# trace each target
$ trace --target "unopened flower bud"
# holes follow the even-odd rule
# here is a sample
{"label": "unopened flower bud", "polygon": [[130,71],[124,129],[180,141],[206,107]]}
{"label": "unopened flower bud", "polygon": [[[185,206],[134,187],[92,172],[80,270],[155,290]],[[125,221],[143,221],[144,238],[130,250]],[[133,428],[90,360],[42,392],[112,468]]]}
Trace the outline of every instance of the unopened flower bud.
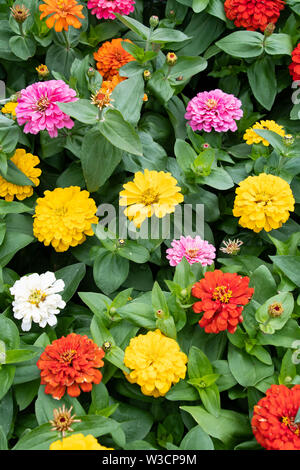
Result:
{"label": "unopened flower bud", "polygon": [[89,67],[87,73],[88,77],[91,78],[95,76],[95,69],[93,67]]}
{"label": "unopened flower bud", "polygon": [[158,309],[156,312],[156,315],[160,318],[162,318],[164,313],[162,309]]}
{"label": "unopened flower bud", "polygon": [[271,23],[269,23],[266,27],[264,31],[265,38],[266,37],[268,37],[272,35],[275,29],[275,24]]}
{"label": "unopened flower bud", "polygon": [[268,309],[268,313],[271,317],[275,318],[276,317],[280,317],[284,311],[282,304],[278,302],[272,303],[274,304],[269,305]]}
{"label": "unopened flower bud", "polygon": [[169,66],[173,66],[175,65],[177,61],[177,57],[175,53],[171,52],[169,52],[166,57],[166,62]]}
{"label": "unopened flower bud", "polygon": [[159,23],[159,19],[158,16],[153,15],[153,16],[150,17],[149,23],[151,28],[155,28],[158,24]]}
{"label": "unopened flower bud", "polygon": [[182,289],[180,293],[182,297],[185,297],[187,294],[187,289]]}
{"label": "unopened flower bud", "polygon": [[177,80],[175,81],[182,81],[183,80],[183,76],[181,75],[175,79]]}
{"label": "unopened flower bud", "polygon": [[170,16],[175,16],[175,11],[174,10],[170,10],[169,13]]}
{"label": "unopened flower bud", "polygon": [[123,239],[119,239],[118,242],[119,245],[123,246],[125,244],[125,240]]}
{"label": "unopened flower bud", "polygon": [[48,76],[49,74],[49,70],[47,66],[42,64],[37,67],[36,66],[36,70],[39,76],[39,78],[44,78]]}
{"label": "unopened flower bud", "polygon": [[144,80],[146,81],[150,80],[151,76],[151,72],[148,70],[144,70],[143,77],[144,75]]}
{"label": "unopened flower bud", "polygon": [[107,352],[111,349],[112,345],[111,342],[107,341],[105,341],[102,346],[102,349],[106,352]]}
{"label": "unopened flower bud", "polygon": [[286,134],[283,138],[285,144],[288,145],[292,145],[294,143],[294,139],[293,135],[289,134]]}
{"label": "unopened flower bud", "polygon": [[111,307],[110,309],[110,313],[113,314],[117,313],[116,312],[116,308],[115,307]]}
{"label": "unopened flower bud", "polygon": [[203,149],[207,149],[210,148],[210,144],[208,143],[204,143],[202,146]]}
{"label": "unopened flower bud", "polygon": [[10,8],[13,18],[19,23],[23,23],[30,15],[29,9],[28,9],[23,5],[15,5],[15,6]]}

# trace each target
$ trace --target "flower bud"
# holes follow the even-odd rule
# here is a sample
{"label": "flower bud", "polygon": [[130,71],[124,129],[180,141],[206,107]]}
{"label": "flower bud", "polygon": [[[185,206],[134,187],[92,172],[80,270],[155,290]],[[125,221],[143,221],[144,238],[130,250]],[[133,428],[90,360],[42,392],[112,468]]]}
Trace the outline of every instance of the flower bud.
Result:
{"label": "flower bud", "polygon": [[87,73],[88,77],[91,78],[95,76],[95,69],[93,67],[89,67]]}
{"label": "flower bud", "polygon": [[29,9],[28,9],[23,5],[15,5],[15,6],[10,8],[12,16],[13,16],[17,23],[23,23],[30,15]]}
{"label": "flower bud", "polygon": [[112,314],[112,315],[116,313],[116,308],[115,307],[111,307],[110,310],[110,314]]}
{"label": "flower bud", "polygon": [[182,297],[185,297],[186,296],[188,292],[187,289],[182,289],[180,293]]}
{"label": "flower bud", "polygon": [[49,74],[49,70],[47,66],[42,64],[37,67],[36,66],[36,70],[39,76],[39,78],[44,78],[48,76]]}
{"label": "flower bud", "polygon": [[123,239],[119,239],[118,242],[119,245],[122,246],[125,244],[125,240]]}
{"label": "flower bud", "polygon": [[169,66],[173,66],[175,65],[177,61],[177,57],[175,53],[171,52],[169,52],[166,57],[166,62]]}
{"label": "flower bud", "polygon": [[164,314],[163,310],[162,309],[158,309],[156,312],[156,315],[160,318],[162,318]]}
{"label": "flower bud", "polygon": [[159,19],[158,16],[153,15],[153,16],[150,17],[149,23],[151,28],[155,28],[158,24],[159,23]]}
{"label": "flower bud", "polygon": [[175,79],[177,80],[175,81],[182,81],[183,80],[183,76],[181,75]]}
{"label": "flower bud", "polygon": [[105,341],[102,346],[102,349],[106,352],[107,352],[111,349],[112,345],[109,341]]}
{"label": "flower bud", "polygon": [[151,72],[148,70],[144,70],[143,77],[144,75],[144,80],[146,81],[150,80],[151,76]]}
{"label": "flower bud", "polygon": [[275,24],[271,23],[269,23],[266,27],[264,31],[265,38],[266,37],[268,37],[272,35],[275,29]]}
{"label": "flower bud", "polygon": [[284,143],[289,146],[290,144],[291,146],[294,142],[294,138],[293,135],[289,134],[286,134],[283,138]]}
{"label": "flower bud", "polygon": [[280,317],[284,311],[282,304],[278,302],[276,302],[274,303],[269,305],[268,309],[268,313],[271,317],[275,318],[276,317]]}

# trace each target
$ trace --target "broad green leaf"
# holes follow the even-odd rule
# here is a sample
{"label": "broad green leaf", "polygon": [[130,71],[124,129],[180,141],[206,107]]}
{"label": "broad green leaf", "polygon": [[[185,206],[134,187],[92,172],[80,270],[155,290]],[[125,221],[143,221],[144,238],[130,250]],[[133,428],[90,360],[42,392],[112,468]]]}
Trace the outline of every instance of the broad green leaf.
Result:
{"label": "broad green leaf", "polygon": [[217,46],[226,53],[235,57],[243,58],[247,58],[256,57],[261,55],[263,51],[263,45],[264,37],[262,33],[251,31],[237,31],[230,34],[224,38],[216,42],[216,46]]}

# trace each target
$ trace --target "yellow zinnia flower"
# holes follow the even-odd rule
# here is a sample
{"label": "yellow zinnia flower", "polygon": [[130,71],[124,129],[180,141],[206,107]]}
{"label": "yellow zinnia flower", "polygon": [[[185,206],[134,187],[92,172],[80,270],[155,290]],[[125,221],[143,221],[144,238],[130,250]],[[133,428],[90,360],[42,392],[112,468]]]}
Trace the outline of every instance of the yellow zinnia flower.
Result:
{"label": "yellow zinnia flower", "polygon": [[[34,167],[41,162],[38,157],[27,152],[23,149],[16,149],[15,153],[10,160],[33,182],[35,186],[38,186],[40,182],[38,178],[41,174],[41,170]],[[0,175],[0,196],[5,198],[6,201],[13,201],[14,196],[19,200],[23,200],[29,197],[33,194],[33,187],[30,185],[23,186],[17,185],[6,180]]]}
{"label": "yellow zinnia flower", "polygon": [[264,228],[267,232],[279,228],[288,220],[290,215],[289,211],[293,211],[295,201],[292,192],[288,183],[280,177],[263,173],[257,176],[250,176],[241,182],[236,190],[237,195],[234,202],[233,215],[240,218],[238,223],[243,227],[251,229],[255,232],[259,232]]}
{"label": "yellow zinnia flower", "polygon": [[186,372],[186,364],[188,360],[187,356],[181,351],[177,342],[173,339],[165,336],[158,329],[154,331],[150,331],[145,335],[141,334],[131,339],[129,346],[125,349],[124,362],[125,366],[133,370],[129,374],[125,374],[130,383],[136,383],[141,386],[142,394],[156,397],[163,396],[167,393],[172,385],[185,378]]}
{"label": "yellow zinnia flower", "polygon": [[50,444],[49,450],[115,450],[112,448],[108,448],[103,446],[99,444],[97,440],[94,436],[90,434],[86,436],[80,433],[78,434],[73,434],[68,437],[63,438],[62,440],[58,440]]}
{"label": "yellow zinnia flower", "polygon": [[95,216],[97,209],[96,205],[93,199],[89,198],[89,192],[80,190],[80,187],[74,186],[63,188],[57,188],[52,191],[44,191],[44,198],[38,198],[34,216],[33,232],[40,242],[47,246],[52,245],[58,253],[68,250],[71,245],[73,247],[86,241],[86,235],[93,236],[92,224],[98,223],[98,218]]}
{"label": "yellow zinnia flower", "polygon": [[150,171],[145,168],[144,173],[140,172],[135,173],[133,182],[123,184],[124,190],[120,192],[120,206],[129,206],[125,209],[124,213],[129,219],[133,221],[136,227],[140,227],[142,222],[148,217],[151,217],[154,213],[157,217],[161,218],[170,213],[174,212],[175,206],[183,201],[183,195],[179,192],[181,188],[177,186],[177,181],[170,173],[164,172]]}
{"label": "yellow zinnia flower", "polygon": [[262,137],[258,135],[255,131],[255,129],[260,129],[269,130],[274,132],[281,136],[285,136],[285,132],[283,128],[283,126],[277,124],[275,121],[271,120],[263,120],[255,123],[251,128],[247,129],[243,137],[247,144],[250,145],[255,143],[256,144],[262,142],[264,146],[268,146],[270,145],[268,141]]}
{"label": "yellow zinnia flower", "polygon": [[16,113],[15,110],[18,104],[17,102],[8,102],[1,108],[1,112],[4,114],[9,114],[14,118],[16,117]]}

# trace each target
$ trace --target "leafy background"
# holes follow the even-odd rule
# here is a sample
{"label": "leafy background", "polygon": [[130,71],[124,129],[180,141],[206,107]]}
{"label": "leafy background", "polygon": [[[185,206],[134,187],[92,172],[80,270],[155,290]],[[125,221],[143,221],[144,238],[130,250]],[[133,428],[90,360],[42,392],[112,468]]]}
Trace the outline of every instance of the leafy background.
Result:
{"label": "leafy background", "polygon": [[[60,34],[48,29],[39,18],[38,1],[22,0],[32,13],[24,24],[23,36],[9,12],[13,2],[0,0],[0,79],[5,81],[7,97],[38,80],[35,68],[43,62],[50,69],[52,79],[62,79],[77,91],[80,101],[59,106],[76,120],[73,130],[62,130],[54,140],[42,131],[38,136],[25,135],[14,120],[0,116],[0,173],[11,182],[26,184],[26,177],[8,161],[17,146],[24,148],[41,158],[41,182],[32,196],[21,203],[0,201],[0,254],[1,280],[0,353],[5,344],[6,361],[0,360],[0,449],[46,449],[57,437],[48,424],[57,405],[72,406],[82,422],[74,424],[74,430],[101,436],[101,444],[121,449],[258,449],[250,425],[253,407],[273,382],[290,386],[300,382],[300,369],[292,361],[296,341],[300,340],[299,317],[300,254],[299,205],[300,161],[298,104],[292,103],[292,80],[288,70],[292,52],[300,37],[300,1],[288,0],[272,35],[266,39],[262,33],[239,30],[225,17],[223,0],[199,0],[137,1],[134,14],[111,21],[99,21],[84,8],[85,18],[82,29],[68,31],[68,47]],[[170,267],[164,255],[171,240],[127,240],[120,246],[118,239],[102,240],[100,226],[84,244],[61,254],[37,242],[32,233],[32,218],[36,199],[47,189],[76,185],[89,190],[96,203],[111,203],[118,207],[118,196],[123,184],[132,179],[134,173],[145,168],[170,171],[178,181],[187,203],[205,205],[205,239],[217,246],[218,254],[215,266],[223,270],[249,276],[256,293],[244,312],[244,321],[234,334],[205,334],[198,324],[199,317],[191,311],[190,288],[205,273],[201,266],[190,266],[184,261],[175,269]],[[48,343],[72,331],[90,336],[99,345],[108,340],[114,346],[105,356],[104,379],[90,394],[82,394],[77,400],[65,396],[59,403],[44,393],[36,360]],[[189,357],[187,378],[171,388],[166,397],[157,399],[144,396],[137,386],[128,383],[124,377],[123,355],[131,337],[157,327],[179,342],[181,348]],[[278,175],[290,183],[296,202],[295,212],[281,229],[257,234],[241,228],[232,213],[236,185],[249,175],[263,172]],[[25,335],[13,317],[9,289],[20,276],[33,272],[40,272],[52,271],[67,284],[63,297],[68,305],[59,316],[57,328],[34,328]],[[131,39],[130,53],[137,59],[120,69],[128,79],[113,92],[115,108],[107,112],[106,125],[98,122],[96,110],[89,104],[90,94],[98,88],[97,74],[89,78],[87,71],[94,63],[93,54],[104,41],[120,36]],[[241,98],[244,114],[235,133],[196,134],[186,127],[184,116],[187,103],[197,92],[218,88]],[[260,131],[271,143],[270,147],[251,147],[243,142],[243,132],[260,119],[273,119],[294,136],[294,143],[288,147],[275,133]],[[269,322],[269,331],[264,331],[264,313],[273,299],[283,303],[286,315]],[[237,256],[230,257],[219,251],[220,244],[229,237],[245,242]],[[164,59],[168,51],[176,52],[179,62],[169,71]],[[152,33],[147,25],[152,14],[160,17],[159,25]],[[158,319],[155,312],[162,307],[170,313],[165,320]],[[151,79],[145,83],[143,76],[144,69],[151,70]],[[202,145],[207,142],[212,148],[203,152]],[[145,90],[149,101],[141,103]]]}

